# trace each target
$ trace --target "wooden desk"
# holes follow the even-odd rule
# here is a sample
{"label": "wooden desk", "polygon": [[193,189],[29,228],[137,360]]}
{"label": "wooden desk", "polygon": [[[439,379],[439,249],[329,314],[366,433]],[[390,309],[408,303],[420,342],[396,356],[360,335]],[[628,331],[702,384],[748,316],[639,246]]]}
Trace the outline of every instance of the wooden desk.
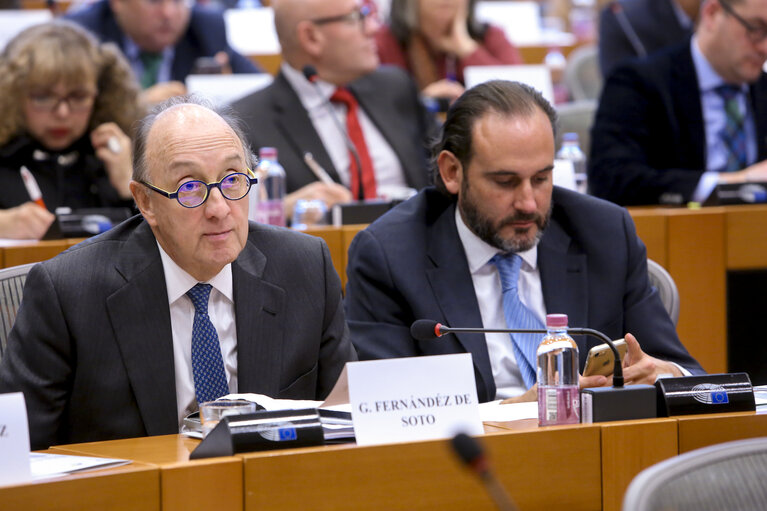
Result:
{"label": "wooden desk", "polygon": [[200,441],[177,435],[151,437],[67,445],[50,448],[51,452],[76,455],[88,455],[135,460],[156,466],[159,470],[158,484],[159,488],[158,501],[158,509],[176,511],[205,510],[238,511],[243,509],[243,495],[242,462],[240,458],[234,457],[189,461],[189,454]]}
{"label": "wooden desk", "polygon": [[[133,465],[42,482],[0,488],[0,503],[24,503],[10,509],[65,509],[88,508],[133,509],[193,510],[198,509],[276,510],[287,509],[345,510],[368,509],[494,509],[478,482],[459,465],[444,440],[363,447],[350,444],[252,453],[190,462],[187,457],[198,441],[175,435],[52,447],[51,452],[126,458],[139,461]],[[680,453],[710,444],[767,435],[767,414],[749,412],[538,428],[533,420],[486,424],[486,434],[480,439],[500,480],[522,509],[579,509],[617,511],[630,481],[644,468]]]}
{"label": "wooden desk", "polygon": [[99,510],[106,509],[113,511],[132,511],[136,510],[157,511],[161,510],[159,471],[155,466],[135,462],[124,466],[93,471],[57,478],[53,478],[0,488],[0,508],[8,510],[63,511]]}

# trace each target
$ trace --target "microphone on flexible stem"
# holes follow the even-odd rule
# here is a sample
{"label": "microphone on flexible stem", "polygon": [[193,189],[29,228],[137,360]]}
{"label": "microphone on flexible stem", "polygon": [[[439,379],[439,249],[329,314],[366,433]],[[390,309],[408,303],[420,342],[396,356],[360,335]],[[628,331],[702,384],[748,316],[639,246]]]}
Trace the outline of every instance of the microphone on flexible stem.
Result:
{"label": "microphone on flexible stem", "polygon": [[[496,329],[474,328],[451,328],[432,320],[421,319],[415,321],[411,326],[411,335],[418,340],[432,340],[449,333],[540,333],[544,334],[548,331],[544,329]],[[623,388],[624,382],[621,361],[619,353],[612,340],[605,334],[596,330],[585,328],[567,328],[566,330],[569,334],[582,335],[587,335],[598,338],[607,344],[611,349],[614,356],[613,387],[618,388]]]}
{"label": "microphone on flexible stem", "polygon": [[491,469],[488,461],[478,441],[465,433],[459,433],[450,441],[454,451],[462,462],[480,478],[487,492],[499,510],[504,511],[517,511],[518,509],[513,501],[495,476]]}
{"label": "microphone on flexible stem", "polygon": [[348,150],[352,155],[354,159],[356,167],[356,171],[358,176],[358,189],[353,191],[356,196],[359,200],[364,200],[364,192],[362,180],[361,163],[358,153],[348,134],[346,127],[342,124],[338,118],[331,102],[324,96],[317,83],[318,73],[315,67],[311,65],[305,65],[302,69],[303,76],[313,85],[315,90],[322,100],[323,104],[328,111],[336,126],[343,137],[344,142]]}
{"label": "microphone on flexible stem", "polygon": [[643,57],[647,55],[647,52],[638,35],[634,29],[625,13],[622,5],[617,0],[610,5],[610,8],[624,34],[639,57]]}
{"label": "microphone on flexible stem", "polygon": [[[653,385],[636,384],[625,388],[620,356],[612,340],[605,334],[596,330],[587,328],[566,328],[567,333],[578,335],[587,335],[599,338],[610,346],[614,356],[613,387],[586,388],[581,390],[581,422],[586,423],[608,421],[650,418],[657,416],[656,391]],[[411,324],[411,335],[417,340],[423,341],[436,339],[448,333],[548,333],[543,329],[496,329],[474,328],[451,328],[432,320],[420,319]]]}

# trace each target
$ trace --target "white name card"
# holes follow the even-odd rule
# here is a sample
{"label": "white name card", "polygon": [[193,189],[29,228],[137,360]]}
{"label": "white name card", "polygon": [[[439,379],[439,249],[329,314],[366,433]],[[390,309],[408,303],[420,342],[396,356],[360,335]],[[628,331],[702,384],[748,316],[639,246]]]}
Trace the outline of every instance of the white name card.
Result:
{"label": "white name card", "polygon": [[457,354],[436,356],[392,359],[347,363],[350,402],[357,445],[373,445],[396,442],[449,438],[460,432],[464,432],[470,435],[481,435],[484,430],[480,419],[472,359],[470,354]]}
{"label": "white name card", "polygon": [[22,393],[11,393],[7,394],[0,394],[0,485],[14,484],[31,479],[30,468],[30,446],[27,416],[24,398]]}

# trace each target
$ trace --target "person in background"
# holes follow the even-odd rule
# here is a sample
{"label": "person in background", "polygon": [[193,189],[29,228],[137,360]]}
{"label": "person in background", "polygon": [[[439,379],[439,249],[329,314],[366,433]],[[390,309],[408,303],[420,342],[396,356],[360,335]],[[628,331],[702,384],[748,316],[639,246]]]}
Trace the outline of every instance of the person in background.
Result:
{"label": "person in background", "polygon": [[616,0],[604,7],[600,14],[598,43],[600,68],[603,76],[607,77],[616,66],[633,57],[644,57],[666,47],[683,42],[693,33],[694,25],[698,15],[701,0]]}
{"label": "person in background", "polygon": [[616,68],[606,81],[602,91],[592,130],[588,177],[590,193],[621,205],[678,204],[704,201],[717,184],[732,184],[767,180],[767,75],[763,70],[767,55],[767,3],[763,0],[706,0],[701,7],[699,22],[691,39],[642,59],[632,60]]}
{"label": "person in background", "polygon": [[340,281],[323,240],[285,229],[248,222],[248,194],[251,190],[253,156],[235,119],[196,98],[177,97],[157,106],[139,125],[135,135],[133,177],[130,188],[141,214],[32,268],[27,278],[22,302],[0,366],[0,393],[22,391],[26,400],[32,449],[44,449],[51,445],[178,433],[184,417],[198,409],[198,404],[232,393],[260,393],[276,398],[321,400],[327,396],[347,361],[357,360],[345,324]]}
{"label": "person in background", "polygon": [[521,64],[522,60],[517,50],[500,28],[479,22],[474,17],[475,0],[392,0],[389,24],[381,27],[376,36],[378,51],[381,63],[394,65],[407,70],[413,75],[423,94],[430,97],[454,100],[463,92],[464,77],[463,72],[465,67],[483,65],[506,65]]}
{"label": "person in background", "polygon": [[[287,183],[286,212],[291,213],[291,205],[298,199],[322,199],[329,205],[363,197],[372,198],[424,187],[428,184],[428,168],[426,142],[437,129],[436,120],[423,106],[414,83],[405,71],[392,67],[379,67],[374,37],[379,25],[369,4],[356,0],[273,0],[275,26],[282,49],[282,64],[279,73],[271,85],[232,104],[245,122],[249,141],[254,148],[277,147],[280,162],[286,170]],[[307,160],[307,152],[327,173],[333,183],[319,181]],[[308,65],[314,70],[310,81],[303,73]],[[355,151],[350,151],[347,139]]]}
{"label": "person in background", "polygon": [[[704,372],[678,340],[675,328],[657,293],[648,280],[646,251],[625,208],[553,185],[555,111],[537,91],[524,84],[497,80],[480,84],[466,91],[449,109],[440,139],[433,144],[434,184],[406,202],[397,206],[356,235],[349,249],[345,308],[352,339],[361,360],[471,352],[480,401],[522,396],[535,400],[535,351],[543,336],[515,334],[454,334],[435,340],[415,340],[409,328],[416,319],[430,319],[455,328],[542,328],[547,313],[567,313],[571,325],[594,328],[614,339],[625,337],[628,347],[624,375],[627,383],[654,383],[657,374],[678,375]],[[589,349],[602,341],[576,336],[582,370]],[[585,386],[607,385],[608,379],[602,376],[587,376],[580,382]]]}
{"label": "person in background", "polygon": [[116,43],[124,53],[143,89],[142,99],[148,104],[154,104],[173,96],[187,93],[183,81],[193,72],[201,57],[211,57],[216,62],[208,61],[222,73],[258,73],[260,68],[230,47],[227,41],[225,23],[220,10],[193,3],[189,0],[99,0],[91,5],[67,14],[65,17],[83,26],[94,33],[102,41]]}
{"label": "person in background", "polygon": [[[111,44],[101,44],[81,27],[65,21],[55,21],[26,29],[9,42],[0,57],[0,157],[0,237],[37,239],[43,235],[55,218],[53,212],[60,206],[75,208],[126,206],[132,204],[129,186],[132,170],[129,131],[132,124],[141,114],[137,99],[139,90],[128,65],[117,48]],[[42,198],[30,197],[29,175],[40,190]]]}

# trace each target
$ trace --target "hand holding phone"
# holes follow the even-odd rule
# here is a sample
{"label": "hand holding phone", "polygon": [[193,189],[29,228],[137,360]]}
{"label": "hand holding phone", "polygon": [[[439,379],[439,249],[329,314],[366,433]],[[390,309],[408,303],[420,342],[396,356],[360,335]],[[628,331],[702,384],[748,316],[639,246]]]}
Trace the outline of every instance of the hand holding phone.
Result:
{"label": "hand holding phone", "polygon": [[[606,344],[601,344],[590,349],[588,355],[584,369],[583,376],[601,375],[606,376],[612,376],[614,365],[614,356],[610,347]],[[624,339],[613,341],[619,353],[621,361],[624,361],[627,351],[627,345]]]}

